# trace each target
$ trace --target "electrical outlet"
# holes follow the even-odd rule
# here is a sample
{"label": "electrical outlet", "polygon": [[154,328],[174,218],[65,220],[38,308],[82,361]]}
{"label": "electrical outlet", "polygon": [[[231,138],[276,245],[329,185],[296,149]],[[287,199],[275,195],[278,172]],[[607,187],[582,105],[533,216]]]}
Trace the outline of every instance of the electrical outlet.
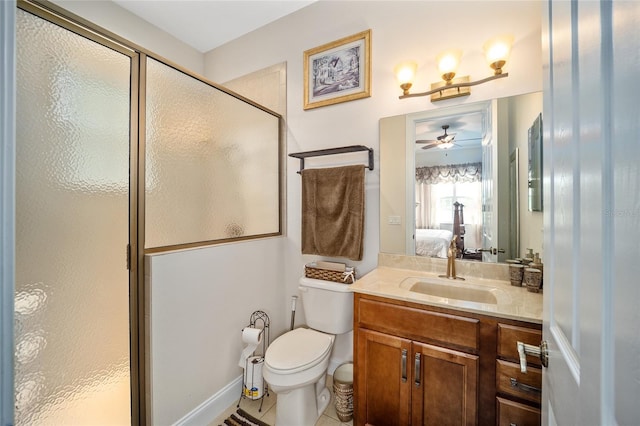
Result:
{"label": "electrical outlet", "polygon": [[391,225],[399,225],[401,224],[401,220],[400,216],[388,216],[388,224]]}

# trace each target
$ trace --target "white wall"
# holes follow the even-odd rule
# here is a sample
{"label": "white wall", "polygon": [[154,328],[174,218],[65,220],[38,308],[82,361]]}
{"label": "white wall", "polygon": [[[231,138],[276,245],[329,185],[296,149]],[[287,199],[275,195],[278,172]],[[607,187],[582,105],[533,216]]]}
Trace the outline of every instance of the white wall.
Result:
{"label": "white wall", "polygon": [[[266,239],[151,256],[149,268],[151,287],[151,337],[152,355],[151,364],[152,376],[153,424],[163,425],[174,423],[240,375],[238,364],[242,348],[241,329],[248,324],[252,311],[264,310],[274,323],[274,330],[283,330],[285,308],[282,293],[284,258],[282,237]],[[236,398],[240,396],[240,386],[233,393]]]}
{"label": "white wall", "polygon": [[[382,117],[542,90],[542,72],[540,54],[540,2],[456,2],[452,13],[452,2],[359,2],[319,2],[204,55],[204,74],[213,81],[224,82],[280,62],[287,62],[287,153],[344,145],[362,144],[375,148],[376,171],[366,173],[366,203],[364,259],[360,262],[346,261],[356,266],[360,276],[376,266],[379,247],[379,165],[378,120]],[[162,407],[155,424],[174,422],[214,395],[240,374],[236,357],[240,350],[239,334],[254,309],[263,309],[273,317],[272,339],[287,328],[289,296],[297,293],[297,280],[303,271],[303,265],[315,257],[300,255],[300,181],[298,160],[287,157],[287,210],[286,237],[240,243],[161,255],[151,259],[152,311],[162,326],[154,327],[152,339],[175,349],[152,357],[152,369],[162,372],[156,388],[175,398]],[[372,97],[365,99],[306,111],[302,109],[302,65],[303,51],[369,28],[372,32]],[[471,96],[434,105],[426,98],[398,100],[400,92],[393,74],[393,65],[408,58],[416,60],[419,66],[415,90],[426,90],[431,82],[439,80],[434,62],[439,51],[453,46],[465,50],[459,74],[482,79],[490,74],[481,52],[483,42],[503,31],[515,35],[515,43],[510,61],[507,65],[508,78],[473,88]],[[198,54],[109,2],[58,1],[66,8],[187,68],[201,72]],[[299,312],[297,324],[303,321],[303,313]],[[177,384],[164,384],[175,377]]]}

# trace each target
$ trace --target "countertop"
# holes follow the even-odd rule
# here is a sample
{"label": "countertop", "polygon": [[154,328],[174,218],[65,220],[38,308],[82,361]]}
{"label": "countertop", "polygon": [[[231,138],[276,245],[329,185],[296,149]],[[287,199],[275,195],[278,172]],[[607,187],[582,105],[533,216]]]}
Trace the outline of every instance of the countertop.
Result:
{"label": "countertop", "polygon": [[[476,278],[465,278],[465,280],[451,280],[444,278],[439,278],[437,274],[426,272],[380,266],[350,285],[352,292],[367,294],[421,304],[459,310],[538,324],[542,324],[542,316],[543,298],[542,293],[529,292],[525,287],[512,286],[509,281],[504,281]],[[424,294],[408,290],[412,283],[424,280],[441,285],[488,291],[494,295],[497,303],[482,303]]]}

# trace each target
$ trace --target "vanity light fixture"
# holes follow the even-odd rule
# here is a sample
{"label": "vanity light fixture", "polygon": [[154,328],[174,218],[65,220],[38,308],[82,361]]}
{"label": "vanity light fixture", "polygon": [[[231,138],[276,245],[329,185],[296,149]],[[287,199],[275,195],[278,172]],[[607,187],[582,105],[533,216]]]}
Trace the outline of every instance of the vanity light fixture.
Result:
{"label": "vanity light fixture", "polygon": [[431,90],[419,93],[410,93],[417,66],[415,62],[404,62],[395,67],[395,73],[403,93],[398,99],[431,95],[431,102],[470,95],[470,87],[508,76],[508,73],[503,73],[503,68],[508,58],[513,40],[513,36],[505,35],[487,41],[483,47],[488,64],[494,71],[493,75],[477,81],[470,81],[469,76],[454,78],[462,55],[461,50],[451,50],[443,52],[437,56],[436,61],[443,80],[431,84]]}

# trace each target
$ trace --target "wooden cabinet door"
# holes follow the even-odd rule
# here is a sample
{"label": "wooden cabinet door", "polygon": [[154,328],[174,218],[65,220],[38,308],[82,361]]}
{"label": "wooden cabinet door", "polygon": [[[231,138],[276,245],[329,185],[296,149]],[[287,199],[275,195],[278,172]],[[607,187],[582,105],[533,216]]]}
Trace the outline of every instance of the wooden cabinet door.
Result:
{"label": "wooden cabinet door", "polygon": [[359,329],[357,333],[358,340],[356,380],[356,425],[362,425],[369,424],[378,426],[387,425],[405,426],[409,424],[411,370],[409,360],[411,349],[411,341],[366,329]]}
{"label": "wooden cabinet door", "polygon": [[474,355],[435,346],[414,342],[411,360],[411,368],[414,378],[411,383],[412,395],[412,425],[477,425],[479,356]]}
{"label": "wooden cabinet door", "polygon": [[541,426],[541,414],[539,409],[528,405],[502,398],[497,397],[497,426]]}

